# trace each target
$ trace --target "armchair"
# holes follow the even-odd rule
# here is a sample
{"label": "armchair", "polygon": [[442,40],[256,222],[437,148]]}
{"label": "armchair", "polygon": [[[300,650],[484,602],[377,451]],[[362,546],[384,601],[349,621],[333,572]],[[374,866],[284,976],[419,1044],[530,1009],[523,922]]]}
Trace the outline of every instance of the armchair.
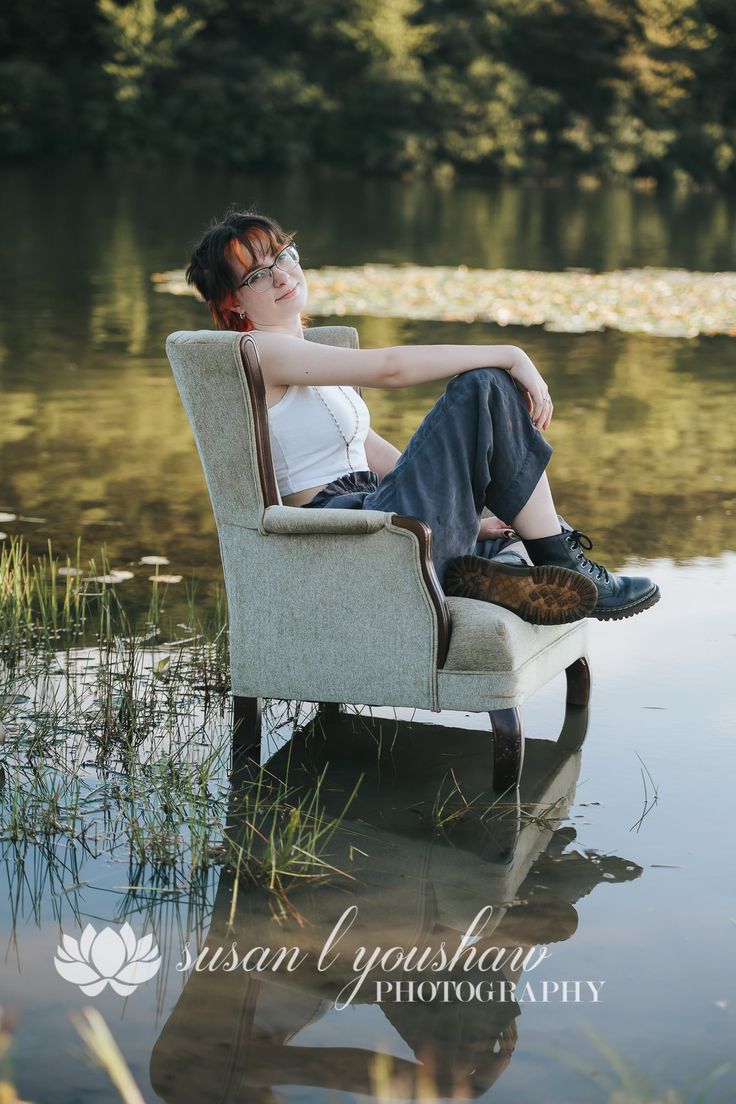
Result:
{"label": "armchair", "polygon": [[[317,702],[337,710],[343,704],[462,710],[489,713],[493,735],[493,785],[497,791],[517,786],[524,757],[519,705],[563,669],[567,674],[567,704],[575,709],[587,705],[590,685],[585,622],[553,627],[529,625],[505,609],[469,599],[445,598],[431,561],[431,531],[423,521],[375,511],[311,510],[281,505],[271,458],[265,389],[248,334],[207,330],[173,332],[165,347],[199,452],[216,520],[228,600],[232,685],[236,730],[233,753],[254,755],[260,746],[260,698]],[[305,332],[306,339],[357,348],[357,331],[349,327],[318,327]]]}

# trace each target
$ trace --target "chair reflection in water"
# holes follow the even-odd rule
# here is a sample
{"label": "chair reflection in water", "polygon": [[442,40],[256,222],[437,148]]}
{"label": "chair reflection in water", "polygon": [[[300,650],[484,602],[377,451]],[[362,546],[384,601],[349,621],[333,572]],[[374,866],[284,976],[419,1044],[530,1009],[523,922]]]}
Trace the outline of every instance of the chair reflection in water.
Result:
{"label": "chair reflection in water", "polygon": [[[490,714],[493,735],[492,784],[500,792],[518,785],[524,754],[519,705],[563,670],[567,676],[567,704],[574,709],[586,706],[590,687],[585,621],[563,626],[533,626],[501,607],[463,598],[445,598],[431,563],[431,530],[421,521],[375,511],[295,508],[281,505],[271,457],[265,390],[257,364],[248,355],[248,335],[218,331],[179,332],[168,337],[167,352],[200,454],[217,525],[228,600],[232,686],[237,724],[233,751],[254,757],[260,752],[261,724],[260,701],[264,698],[323,703],[457,710]],[[356,347],[357,331],[348,327],[320,327],[305,331],[306,339]]]}
{"label": "chair reflection in water", "polygon": [[[276,777],[288,777],[293,802],[311,789],[315,775],[326,771],[321,793],[325,816],[339,816],[358,778],[357,794],[331,841],[325,861],[348,874],[323,884],[294,883],[285,920],[276,923],[268,895],[223,870],[205,946],[229,951],[234,941],[241,959],[252,947],[297,947],[308,956],[293,972],[191,972],[153,1050],[151,1084],[167,1104],[275,1100],[274,1086],[304,1086],[299,1099],[324,1101],[330,1090],[367,1094],[384,1100],[477,1099],[508,1069],[517,1041],[521,1008],[510,991],[501,992],[501,981],[523,983],[521,971],[504,962],[499,971],[408,972],[372,971],[351,1002],[360,1015],[333,1010],[336,996],[354,978],[353,961],[357,948],[437,948],[443,940],[451,954],[479,910],[492,905],[491,920],[475,946],[478,952],[496,946],[513,952],[572,938],[578,923],[574,902],[604,880],[613,883],[638,877],[641,868],[616,857],[563,852],[576,836],[573,827],[562,827],[579,772],[580,753],[550,741],[528,740],[527,766],[517,794],[499,798],[483,786],[483,754],[473,730],[450,730],[453,753],[448,755],[447,730],[431,725],[395,723],[342,714],[300,732],[267,765]],[[435,998],[426,1002],[377,998],[376,982],[398,979],[431,984],[442,979],[494,986],[494,1001]],[[357,919],[337,946],[339,960],[320,972],[317,956],[340,916],[354,904]],[[431,812],[450,773],[469,815],[452,817],[452,802],[444,802],[445,829],[432,828]],[[229,824],[242,825],[238,812],[244,791],[234,786]],[[568,725],[564,740],[572,749],[580,743],[581,732]],[[399,1044],[414,1057],[387,1057]]]}

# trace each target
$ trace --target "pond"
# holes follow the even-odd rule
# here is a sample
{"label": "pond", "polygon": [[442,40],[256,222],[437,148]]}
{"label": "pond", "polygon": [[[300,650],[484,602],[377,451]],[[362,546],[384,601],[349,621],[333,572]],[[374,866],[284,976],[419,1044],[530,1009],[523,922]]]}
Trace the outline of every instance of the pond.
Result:
{"label": "pond", "polygon": [[[595,538],[596,559],[657,578],[663,599],[651,612],[618,624],[591,623],[592,704],[583,749],[553,743],[563,723],[563,686],[555,680],[523,707],[529,747],[519,805],[494,803],[488,787],[489,738],[471,715],[378,717],[343,716],[283,745],[268,765],[275,778],[287,778],[292,802],[320,797],[320,816],[342,820],[325,844],[323,868],[284,897],[234,882],[226,866],[198,862],[227,823],[255,822],[225,778],[229,722],[225,701],[206,711],[192,694],[179,730],[157,697],[161,739],[139,743],[149,784],[181,732],[188,738],[186,783],[177,780],[181,855],[137,847],[136,825],[162,824],[142,804],[137,811],[73,725],[53,730],[73,671],[22,687],[4,705],[5,745],[1,1003],[12,1036],[11,1073],[21,1099],[46,1104],[119,1100],[106,1074],[89,1065],[69,1014],[92,1006],[102,1013],[145,1100],[371,1101],[468,1099],[559,1104],[652,1099],[666,1090],[723,1104],[735,1098],[734,1042],[736,907],[729,812],[734,768],[736,623],[736,342],[728,335],[670,338],[614,330],[568,334],[535,327],[340,314],[312,321],[358,326],[362,345],[501,342],[523,345],[548,380],[555,399],[550,477],[561,513]],[[183,578],[166,588],[165,612],[183,639],[192,627],[188,590],[209,616],[221,581],[217,540],[198,457],[162,350],[167,332],[210,325],[200,303],[158,291],[150,276],[181,266],[204,225],[230,203],[258,205],[297,231],[305,267],[404,264],[523,270],[666,268],[732,272],[736,242],[736,205],[723,197],[470,184],[440,185],[154,171],[137,176],[79,169],[53,174],[7,173],[0,182],[8,259],[1,273],[2,531],[24,536],[33,553],[88,558],[134,575],[117,588],[128,609],[146,616],[156,569]],[[154,977],[129,993],[85,994],[53,967],[64,934],[81,946],[87,925],[120,933],[126,921],[135,940],[151,934],[161,960]],[[36,816],[47,786],[19,804],[17,763],[39,761],[42,731],[57,764],[74,764],[87,831],[47,830],[11,839],[21,816]],[[418,975],[379,959],[347,1003],[359,949],[456,951],[465,935],[477,958],[421,974],[436,989],[395,989]],[[402,448],[441,389],[441,385],[366,394],[376,430]],[[299,967],[184,969],[187,942],[193,958],[201,948],[300,948]],[[317,966],[331,932],[351,908],[355,917],[324,971]],[[486,973],[477,965],[493,945],[527,954]],[[79,706],[85,716],[103,691],[94,673]],[[207,765],[205,805],[193,796],[202,762]],[[79,650],[74,664],[86,671],[97,662]],[[149,665],[163,672],[170,660],[156,650]],[[194,820],[208,818],[209,837],[201,841]]]}

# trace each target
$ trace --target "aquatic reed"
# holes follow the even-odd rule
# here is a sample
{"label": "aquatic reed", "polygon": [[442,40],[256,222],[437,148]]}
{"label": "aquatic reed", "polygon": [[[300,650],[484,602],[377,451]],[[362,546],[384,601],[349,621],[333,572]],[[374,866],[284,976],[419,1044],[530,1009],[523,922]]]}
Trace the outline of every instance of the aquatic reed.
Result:
{"label": "aquatic reed", "polygon": [[[188,591],[186,621],[163,629],[164,584],[154,585],[148,605],[135,620],[121,598],[104,552],[83,571],[78,547],[75,563],[60,564],[50,547],[46,556],[32,558],[25,542],[13,539],[0,552],[0,719],[5,735],[0,764],[4,785],[0,799],[0,847],[11,850],[65,839],[88,856],[104,851],[127,856],[128,892],[133,897],[141,885],[186,892],[212,867],[234,864],[241,880],[264,885],[281,898],[294,881],[337,873],[323,857],[339,822],[324,812],[319,782],[300,795],[286,777],[279,780],[263,769],[248,780],[230,778],[231,729],[226,611],[220,594],[207,618],[198,613],[195,586]],[[293,706],[277,723],[293,730],[301,712]]]}

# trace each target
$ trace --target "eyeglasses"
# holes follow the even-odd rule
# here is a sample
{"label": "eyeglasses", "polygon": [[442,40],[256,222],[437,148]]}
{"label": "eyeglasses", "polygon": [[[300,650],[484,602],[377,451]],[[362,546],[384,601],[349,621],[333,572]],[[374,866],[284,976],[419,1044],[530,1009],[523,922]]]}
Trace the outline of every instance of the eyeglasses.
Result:
{"label": "eyeglasses", "polygon": [[238,290],[247,287],[254,292],[261,293],[273,286],[273,268],[277,266],[284,272],[292,271],[299,263],[299,253],[294,245],[290,244],[280,251],[272,264],[263,267],[247,276],[239,286]]}

